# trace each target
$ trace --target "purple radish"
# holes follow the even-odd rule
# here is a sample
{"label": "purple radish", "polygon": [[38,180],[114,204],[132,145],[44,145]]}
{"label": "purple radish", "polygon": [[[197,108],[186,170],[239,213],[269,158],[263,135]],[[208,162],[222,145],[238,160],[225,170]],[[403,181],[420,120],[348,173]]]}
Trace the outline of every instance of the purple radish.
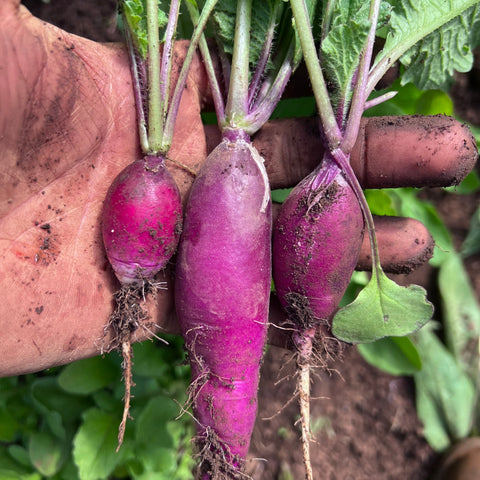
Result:
{"label": "purple radish", "polygon": [[236,478],[235,473],[241,471],[247,454],[256,414],[258,381],[267,329],[271,274],[271,205],[268,181],[261,157],[246,137],[230,140],[224,135],[223,140],[208,157],[194,183],[186,209],[183,231],[178,251],[175,290],[177,313],[189,356],[192,372],[190,397],[198,427],[197,445],[201,453],[203,478]]}
{"label": "purple radish", "polygon": [[146,156],[129,165],[118,175],[110,187],[106,196],[102,217],[102,229],[103,239],[108,259],[121,285],[142,284],[145,279],[151,280],[160,270],[164,268],[176,249],[181,231],[182,215],[181,197],[176,183],[167,169],[163,157]]}
{"label": "purple radish", "polygon": [[[287,314],[293,342],[297,352],[298,378],[297,388],[300,401],[304,455],[307,471],[309,467],[308,442],[310,438],[309,419],[309,400],[310,366],[315,364],[318,356],[323,364],[325,355],[329,356],[337,342],[333,339],[330,328],[330,322],[349,283],[356,264],[363,240],[364,220],[356,195],[342,171],[331,157],[326,156],[321,164],[295,187],[282,205],[274,226],[273,241],[273,275],[276,291],[281,304]],[[316,344],[314,340],[317,333],[322,344]]]}

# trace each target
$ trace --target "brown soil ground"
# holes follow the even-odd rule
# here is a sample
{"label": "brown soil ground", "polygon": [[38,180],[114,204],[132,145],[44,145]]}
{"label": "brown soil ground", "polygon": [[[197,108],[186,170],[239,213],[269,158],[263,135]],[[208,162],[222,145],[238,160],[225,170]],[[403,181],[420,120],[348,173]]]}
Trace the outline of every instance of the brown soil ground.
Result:
{"label": "brown soil ground", "polygon": [[[439,459],[422,437],[422,426],[416,415],[414,399],[414,387],[411,379],[391,376],[378,371],[363,360],[355,348],[346,348],[342,359],[331,364],[331,372],[318,372],[312,383],[312,417],[316,430],[316,442],[312,444],[312,459],[315,478],[321,480],[383,480],[396,479],[424,480],[429,479]],[[272,480],[304,479],[299,433],[297,401],[291,401],[294,390],[294,381],[291,377],[294,366],[289,352],[272,347],[266,356],[261,383],[258,419],[252,442],[249,470],[254,479]],[[23,0],[24,4],[36,15],[69,31],[99,41],[122,41],[119,33],[115,31],[115,0],[50,0],[50,4],[37,0]],[[449,195],[437,189],[425,193],[435,203],[443,219],[451,229],[458,244],[464,238],[468,229],[470,216],[479,202],[480,195],[462,196]],[[480,126],[480,74],[476,68],[469,75],[459,75],[452,91],[455,101],[457,114],[467,121]],[[400,279],[406,283],[416,282],[430,289],[435,273],[430,267],[424,266],[410,276]],[[480,299],[480,255],[468,260],[467,268]]]}

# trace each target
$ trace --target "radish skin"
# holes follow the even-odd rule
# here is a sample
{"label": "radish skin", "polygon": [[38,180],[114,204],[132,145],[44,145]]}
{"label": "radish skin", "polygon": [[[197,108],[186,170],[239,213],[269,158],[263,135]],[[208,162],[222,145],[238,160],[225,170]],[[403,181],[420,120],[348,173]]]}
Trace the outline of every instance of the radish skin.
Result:
{"label": "radish skin", "polygon": [[[356,196],[341,170],[332,160],[326,159],[322,164],[295,187],[282,205],[274,226],[273,243],[273,271],[275,286],[279,300],[301,332],[311,327],[326,326],[324,333],[329,333],[327,322],[335,311],[345,291],[357,262],[363,239],[364,221]],[[293,295],[299,295],[308,299],[308,311],[299,311],[300,306],[294,303]]]}
{"label": "radish skin", "polygon": [[178,251],[175,288],[177,314],[189,355],[192,372],[190,396],[198,427],[197,445],[202,458],[200,467],[202,479],[233,478],[241,471],[247,454],[256,415],[259,372],[266,338],[271,276],[271,205],[268,181],[261,157],[250,143],[248,136],[240,131],[225,134],[223,140],[208,157],[194,183],[186,209],[184,225]]}
{"label": "radish skin", "polygon": [[181,231],[182,213],[181,197],[177,186],[165,165],[163,157],[145,156],[145,158],[134,162],[128,166],[116,177],[105,198],[102,220],[102,233],[107,256],[121,285],[140,284],[145,280],[152,280],[156,273],[164,268],[176,249]]}

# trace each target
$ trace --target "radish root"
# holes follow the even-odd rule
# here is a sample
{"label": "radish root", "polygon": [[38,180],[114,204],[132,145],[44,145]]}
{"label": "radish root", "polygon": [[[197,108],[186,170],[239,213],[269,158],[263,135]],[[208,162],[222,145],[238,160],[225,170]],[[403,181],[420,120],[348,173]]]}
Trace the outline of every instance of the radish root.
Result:
{"label": "radish root", "polygon": [[127,419],[132,417],[129,415],[131,395],[131,388],[135,385],[132,380],[132,348],[130,340],[122,342],[122,351],[123,361],[122,366],[125,385],[124,402],[124,408],[121,422],[119,428],[118,441],[116,450],[117,454],[123,442]]}
{"label": "radish root", "polygon": [[107,353],[115,350],[120,351],[123,359],[122,365],[123,375],[123,379],[125,383],[124,406],[121,422],[119,426],[118,443],[116,450],[118,452],[123,442],[126,426],[127,419],[132,417],[130,415],[131,390],[135,385],[132,379],[132,359],[133,355],[132,344],[133,335],[139,327],[144,328],[155,336],[148,327],[148,314],[140,303],[144,303],[148,294],[155,294],[158,289],[165,288],[163,283],[157,283],[145,281],[140,285],[125,285],[114,294],[114,298],[116,306],[104,330],[104,337],[111,335],[111,341],[101,350]]}
{"label": "radish root", "polygon": [[299,366],[299,378],[298,385],[301,420],[302,440],[302,447],[304,464],[307,480],[313,480],[313,475],[310,456],[310,442],[312,438],[312,434],[310,428],[310,368],[307,362]]}
{"label": "radish root", "polygon": [[198,480],[234,480],[251,479],[251,477],[242,472],[244,461],[236,456],[231,456],[229,446],[221,441],[215,431],[208,426],[205,430],[205,435],[195,438],[195,443],[199,448],[199,453],[197,454],[201,460],[198,469],[199,473]]}
{"label": "radish root", "polygon": [[297,392],[299,396],[299,403],[301,419],[301,430],[303,458],[306,476],[306,480],[313,480],[313,474],[310,455],[310,442],[312,439],[312,435],[310,427],[310,364],[312,357],[312,352],[313,348],[311,336],[306,336],[301,339],[301,345],[296,344],[299,351],[297,357],[297,370],[298,374],[297,381]]}

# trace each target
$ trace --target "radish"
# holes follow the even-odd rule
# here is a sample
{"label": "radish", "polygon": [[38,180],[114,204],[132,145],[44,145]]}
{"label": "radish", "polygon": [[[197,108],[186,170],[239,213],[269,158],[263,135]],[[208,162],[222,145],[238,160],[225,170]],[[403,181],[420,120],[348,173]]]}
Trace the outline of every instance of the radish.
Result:
{"label": "radish", "polygon": [[[348,285],[362,245],[364,224],[362,213],[354,192],[341,169],[330,157],[326,156],[321,164],[294,188],[283,204],[275,223],[273,239],[273,267],[276,292],[282,305],[294,323],[293,328],[301,330],[292,334],[295,345],[301,350],[305,348],[311,352],[311,341],[319,327],[324,337],[330,334],[327,321],[335,311]],[[303,330],[307,338],[302,338]],[[308,359],[301,358],[302,363]]]}
{"label": "radish", "polygon": [[167,263],[175,251],[181,231],[182,217],[181,197],[177,186],[167,169],[163,157],[146,155],[143,159],[135,161],[124,169],[116,178],[107,193],[104,204],[102,224],[104,242],[107,256],[118,279],[122,285],[140,284],[153,278]]}
{"label": "radish", "polygon": [[[218,80],[206,42],[201,39],[200,44],[210,82],[222,139],[206,160],[195,180],[186,206],[184,223],[177,256],[175,287],[175,298],[177,313],[192,370],[192,378],[189,396],[197,424],[196,444],[200,459],[199,471],[201,479],[241,478],[256,416],[259,375],[267,332],[271,275],[271,205],[269,184],[263,161],[249,139],[269,118],[292,71],[301,57],[289,19],[288,3],[272,1],[252,23],[252,0],[238,0],[233,25],[232,12],[222,4],[213,13],[225,78]],[[197,23],[197,11],[188,3],[193,22]],[[274,39],[277,46],[275,55],[271,49]],[[278,22],[282,27],[277,35],[275,28]],[[220,87],[228,84],[227,95]],[[258,0],[256,12],[262,3]],[[249,76],[252,64],[254,72]]]}
{"label": "radish", "polygon": [[[113,338],[106,350],[118,349],[122,351],[125,386],[124,409],[119,431],[117,452],[122,444],[130,403],[132,380],[131,375],[132,337],[139,325],[151,332],[143,322],[148,318],[140,303],[148,292],[154,292],[161,284],[155,282],[155,276],[165,267],[176,250],[181,230],[182,214],[181,196],[173,178],[166,168],[165,161],[172,141],[174,124],[190,64],[208,14],[216,1],[207,2],[197,29],[193,35],[172,96],[169,92],[173,57],[172,53],[181,0],[171,0],[167,21],[159,25],[158,0],[125,0],[120,5],[129,53],[133,81],[140,141],[144,157],[128,165],[115,179],[107,192],[102,213],[102,234],[107,256],[121,287],[114,297],[116,306],[105,329],[111,331]],[[163,50],[160,56],[159,28],[164,30]],[[162,12],[166,20],[166,12]]]}
{"label": "radish", "polygon": [[204,478],[219,478],[241,469],[249,447],[249,442],[256,415],[259,372],[266,337],[271,275],[271,206],[268,184],[262,160],[247,138],[229,140],[229,135],[224,135],[223,140],[209,156],[194,182],[185,213],[185,222],[177,259],[176,288],[175,292],[177,313],[188,352],[192,371],[191,397],[198,426],[198,447],[202,455],[203,469],[211,475]]}
{"label": "radish", "polygon": [[[415,285],[400,287],[387,277],[381,268],[373,219],[364,195],[350,164],[350,154],[359,132],[361,116],[366,109],[393,97],[396,92],[389,92],[371,100],[366,99],[389,67],[419,41],[432,34],[439,34],[435,41],[422,43],[422,49],[429,49],[442,36],[441,27],[458,15],[458,26],[467,24],[474,11],[468,1],[449,11],[434,12],[425,23],[424,6],[413,9],[406,1],[397,10],[378,0],[356,3],[328,2],[314,23],[309,18],[307,3],[303,0],[290,0],[291,6],[320,118],[320,133],[326,152],[319,167],[295,188],[284,203],[274,230],[273,253],[273,276],[279,299],[287,314],[297,355],[298,374],[297,389],[300,400],[303,451],[307,480],[313,479],[309,450],[310,433],[309,422],[309,400],[310,366],[319,360],[321,366],[331,350],[331,338],[351,343],[370,342],[386,336],[404,336],[416,331],[430,320],[434,311],[424,289]],[[339,303],[351,277],[361,247],[364,225],[369,236],[372,261],[372,277],[352,304],[339,309]],[[425,57],[417,52],[410,56],[405,54],[405,63],[414,65],[409,75],[419,81],[445,82],[444,67],[440,76]],[[377,27],[388,36],[373,63],[373,49]],[[312,25],[321,25],[319,38],[314,40]]]}
{"label": "radish", "polygon": [[327,358],[335,356],[338,350],[338,342],[332,336],[330,328],[331,318],[337,308],[348,285],[359,255],[363,240],[364,220],[356,195],[343,172],[330,156],[325,155],[323,162],[294,188],[282,205],[274,226],[273,243],[273,276],[277,295],[283,308],[287,314],[288,323],[282,327],[292,329],[292,342],[297,355],[296,359],[298,371],[297,388],[302,419],[302,433],[305,465],[308,473],[307,478],[312,478],[308,445],[310,436],[309,421],[310,365],[325,364]]}

